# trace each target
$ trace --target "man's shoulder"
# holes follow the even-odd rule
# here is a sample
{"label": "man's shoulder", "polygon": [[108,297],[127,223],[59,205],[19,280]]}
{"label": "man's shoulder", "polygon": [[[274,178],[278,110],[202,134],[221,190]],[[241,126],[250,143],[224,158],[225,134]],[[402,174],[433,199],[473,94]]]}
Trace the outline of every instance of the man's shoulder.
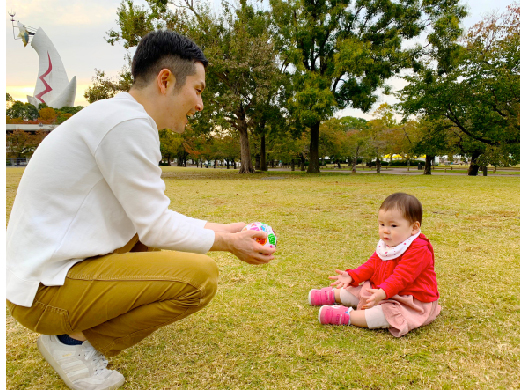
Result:
{"label": "man's shoulder", "polygon": [[[149,116],[141,104],[139,104],[129,93],[123,92],[112,98],[99,100],[95,102],[86,108],[97,111],[104,111],[111,115],[128,115],[137,117],[142,117],[149,118]],[[113,111],[117,110],[117,112]]]}
{"label": "man's shoulder", "polygon": [[111,129],[121,123],[136,120],[144,121],[153,128],[153,120],[139,103],[128,93],[121,93],[112,98],[99,100],[82,110],[74,116],[77,123],[81,123],[88,126],[93,126],[99,128]]}

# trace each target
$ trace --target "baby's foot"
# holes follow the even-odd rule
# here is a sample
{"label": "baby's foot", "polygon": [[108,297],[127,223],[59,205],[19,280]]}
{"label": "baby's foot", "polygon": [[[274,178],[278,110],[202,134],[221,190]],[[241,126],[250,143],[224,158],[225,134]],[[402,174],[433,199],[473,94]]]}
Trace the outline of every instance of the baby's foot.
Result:
{"label": "baby's foot", "polygon": [[350,307],[339,305],[335,305],[331,306],[324,306],[320,308],[319,315],[319,320],[321,324],[342,325],[350,325],[350,313],[353,309]]}
{"label": "baby's foot", "polygon": [[334,287],[327,287],[319,290],[313,289],[309,292],[308,299],[310,305],[314,305],[318,306],[325,305],[334,305],[335,301]]}

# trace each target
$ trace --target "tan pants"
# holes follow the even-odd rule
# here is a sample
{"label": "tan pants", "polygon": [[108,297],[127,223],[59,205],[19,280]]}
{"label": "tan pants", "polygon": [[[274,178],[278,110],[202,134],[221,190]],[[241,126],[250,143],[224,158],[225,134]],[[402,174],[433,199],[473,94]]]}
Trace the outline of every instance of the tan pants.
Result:
{"label": "tan pants", "polygon": [[90,343],[105,356],[115,356],[123,350],[132,346],[159,328],[182,319],[206,306],[216,293],[218,273],[216,263],[209,256],[169,251],[160,251],[144,246],[135,236],[125,247],[110,254],[87,259],[74,265],[69,271],[63,286],[48,286],[40,285],[32,307],[18,306],[6,301],[12,316],[22,325],[40,334],[56,335],[82,332]]}

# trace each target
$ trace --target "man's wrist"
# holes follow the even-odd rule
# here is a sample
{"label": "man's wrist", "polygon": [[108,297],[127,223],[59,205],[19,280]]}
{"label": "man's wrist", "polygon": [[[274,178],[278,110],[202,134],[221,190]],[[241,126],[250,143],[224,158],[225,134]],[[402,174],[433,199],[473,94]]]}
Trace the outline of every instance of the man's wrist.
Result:
{"label": "man's wrist", "polygon": [[232,233],[225,232],[221,231],[215,231],[215,239],[213,245],[210,249],[210,251],[226,251],[232,253],[233,253],[233,246],[231,243]]}

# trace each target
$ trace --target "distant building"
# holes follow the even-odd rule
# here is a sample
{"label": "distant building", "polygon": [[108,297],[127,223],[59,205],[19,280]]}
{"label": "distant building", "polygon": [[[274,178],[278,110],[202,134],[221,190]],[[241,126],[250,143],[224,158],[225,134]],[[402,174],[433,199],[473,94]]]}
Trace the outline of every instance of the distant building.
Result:
{"label": "distant building", "polygon": [[29,133],[34,134],[38,132],[39,131],[44,131],[49,133],[57,127],[57,125],[51,124],[6,124],[6,134],[8,134],[12,133],[16,130],[22,130]]}

